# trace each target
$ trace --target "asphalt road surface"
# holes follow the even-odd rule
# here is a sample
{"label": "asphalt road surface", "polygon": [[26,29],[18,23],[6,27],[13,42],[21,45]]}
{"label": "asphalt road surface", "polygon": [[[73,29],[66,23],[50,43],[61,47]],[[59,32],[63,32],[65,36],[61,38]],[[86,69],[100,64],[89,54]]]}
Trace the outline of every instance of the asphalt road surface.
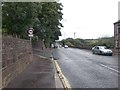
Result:
{"label": "asphalt road surface", "polygon": [[54,50],[53,53],[54,58],[56,58],[57,59],[59,64],[61,68],[63,73],[68,80],[72,88],[118,88],[118,60],[117,56],[109,56],[99,55],[91,54],[93,53],[89,50],[78,49],[70,48],[58,48]]}

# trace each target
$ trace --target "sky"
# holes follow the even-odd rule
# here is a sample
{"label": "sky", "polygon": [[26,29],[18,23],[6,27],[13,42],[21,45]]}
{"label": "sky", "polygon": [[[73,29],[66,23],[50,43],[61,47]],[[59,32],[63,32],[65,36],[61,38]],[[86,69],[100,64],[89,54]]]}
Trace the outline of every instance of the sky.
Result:
{"label": "sky", "polygon": [[60,0],[61,4],[62,2],[63,8],[62,12],[63,14],[63,20],[61,22],[63,25],[64,26],[61,30],[62,36],[59,37],[59,41],[60,40],[67,38],[74,38],[74,32],[75,34],[75,38],[88,39],[95,39],[100,37],[109,36],[114,36],[114,27],[113,22],[114,24],[117,20],[118,22],[118,3],[120,0]]}

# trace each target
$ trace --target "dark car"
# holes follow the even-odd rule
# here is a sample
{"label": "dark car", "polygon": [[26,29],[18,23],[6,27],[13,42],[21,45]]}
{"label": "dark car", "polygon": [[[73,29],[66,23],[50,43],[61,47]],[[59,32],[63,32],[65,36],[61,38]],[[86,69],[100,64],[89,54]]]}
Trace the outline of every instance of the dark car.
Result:
{"label": "dark car", "polygon": [[92,53],[95,54],[97,54],[108,55],[112,56],[112,50],[106,48],[108,47],[105,46],[96,46],[92,48]]}

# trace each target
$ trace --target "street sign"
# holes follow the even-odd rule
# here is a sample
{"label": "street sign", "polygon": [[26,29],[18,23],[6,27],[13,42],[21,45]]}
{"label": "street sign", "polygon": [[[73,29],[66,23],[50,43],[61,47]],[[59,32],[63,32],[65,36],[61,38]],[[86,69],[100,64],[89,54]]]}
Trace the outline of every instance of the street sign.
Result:
{"label": "street sign", "polygon": [[32,37],[33,37],[33,34],[30,34],[27,36]]}
{"label": "street sign", "polygon": [[29,32],[29,34],[33,34],[33,30],[31,29],[27,32]]}
{"label": "street sign", "polygon": [[29,34],[28,35],[29,37],[33,37],[33,28],[29,28],[28,32]]}

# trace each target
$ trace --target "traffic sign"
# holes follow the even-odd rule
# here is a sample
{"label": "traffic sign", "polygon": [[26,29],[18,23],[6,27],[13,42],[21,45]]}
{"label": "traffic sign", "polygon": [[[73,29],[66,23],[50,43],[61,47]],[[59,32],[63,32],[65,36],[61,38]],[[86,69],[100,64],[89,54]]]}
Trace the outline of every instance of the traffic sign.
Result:
{"label": "traffic sign", "polygon": [[33,30],[31,29],[27,32],[29,32],[29,34],[33,34]]}
{"label": "traffic sign", "polygon": [[30,34],[27,36],[32,37],[33,37],[33,34]]}

